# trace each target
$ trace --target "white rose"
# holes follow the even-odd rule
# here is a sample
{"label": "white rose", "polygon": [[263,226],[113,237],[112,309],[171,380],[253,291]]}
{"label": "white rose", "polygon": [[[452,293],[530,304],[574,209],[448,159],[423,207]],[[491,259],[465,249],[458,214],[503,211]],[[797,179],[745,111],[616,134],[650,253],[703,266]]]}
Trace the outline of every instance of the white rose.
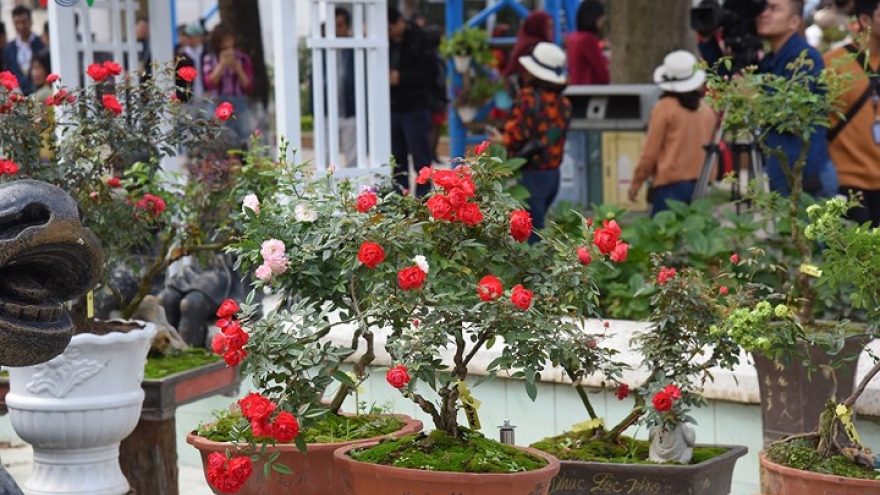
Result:
{"label": "white rose", "polygon": [[260,204],[258,199],[255,194],[248,194],[243,201],[242,209],[246,214],[245,208],[249,208],[256,214],[260,214]]}
{"label": "white rose", "polygon": [[309,207],[305,204],[298,204],[295,208],[294,212],[296,220],[302,222],[314,222],[317,218],[317,212]]}
{"label": "white rose", "polygon": [[413,258],[414,263],[426,274],[429,272],[429,266],[426,259],[423,255],[418,255]]}

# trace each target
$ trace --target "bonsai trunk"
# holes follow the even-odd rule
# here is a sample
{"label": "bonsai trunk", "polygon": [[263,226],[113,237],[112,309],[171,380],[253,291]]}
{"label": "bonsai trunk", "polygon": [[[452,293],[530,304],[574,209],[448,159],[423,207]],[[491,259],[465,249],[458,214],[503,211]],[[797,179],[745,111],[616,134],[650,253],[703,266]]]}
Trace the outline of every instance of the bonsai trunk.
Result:
{"label": "bonsai trunk", "polygon": [[[792,245],[800,254],[802,263],[810,263],[812,251],[810,246],[803,236],[799,222],[800,205],[803,194],[803,171],[806,165],[809,144],[806,139],[793,166],[789,167],[787,161],[784,157],[780,157],[780,165],[785,174],[790,187],[790,195],[788,199],[788,213],[790,224]],[[799,314],[802,324],[807,325],[813,322],[813,293],[808,274],[798,271],[794,282],[797,289],[797,295],[800,300]]]}

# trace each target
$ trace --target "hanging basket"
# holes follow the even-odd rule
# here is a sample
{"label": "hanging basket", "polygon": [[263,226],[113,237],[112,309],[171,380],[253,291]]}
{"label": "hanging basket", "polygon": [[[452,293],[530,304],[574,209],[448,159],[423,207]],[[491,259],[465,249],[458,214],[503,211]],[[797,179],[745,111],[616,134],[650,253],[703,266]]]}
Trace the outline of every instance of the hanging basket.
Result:
{"label": "hanging basket", "polygon": [[467,124],[472,122],[475,118],[477,114],[478,110],[476,107],[466,106],[462,106],[457,108],[457,112],[460,119],[462,123]]}
{"label": "hanging basket", "polygon": [[471,62],[471,56],[465,56],[457,55],[453,57],[453,59],[455,68],[458,73],[465,73],[469,70]]}

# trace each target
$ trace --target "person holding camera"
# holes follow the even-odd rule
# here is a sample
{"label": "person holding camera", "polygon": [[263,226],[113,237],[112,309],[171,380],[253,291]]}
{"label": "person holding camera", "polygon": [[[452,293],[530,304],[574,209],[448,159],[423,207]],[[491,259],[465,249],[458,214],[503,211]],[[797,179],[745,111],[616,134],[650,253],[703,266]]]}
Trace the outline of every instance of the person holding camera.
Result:
{"label": "person holding camera", "polygon": [[861,29],[870,33],[866,46],[849,45],[827,52],[824,59],[829,66],[833,65],[838,73],[854,75],[852,82],[840,99],[840,110],[844,116],[832,115],[830,128],[827,135],[829,151],[840,175],[840,193],[845,195],[860,194],[861,206],[848,211],[849,218],[860,224],[870,221],[873,227],[880,227],[880,81],[877,76],[880,71],[880,0],[856,0],[855,12]]}
{"label": "person holding camera", "polygon": [[634,203],[643,184],[648,178],[652,178],[651,201],[651,217],[670,208],[666,202],[673,200],[690,203],[703,164],[704,144],[711,141],[716,119],[715,113],[703,100],[703,88],[706,77],[705,71],[696,69],[697,58],[687,51],[679,50],[666,55],[663,64],[655,70],[654,81],[664,92],[651,112],[646,139],[628,191],[628,198]]}
{"label": "person holding camera", "polygon": [[[543,42],[537,44],[531,54],[519,57],[518,62],[523,69],[523,86],[517,93],[509,119],[505,124],[503,133],[490,127],[485,130],[491,142],[503,144],[509,155],[523,158],[528,161],[521,170],[520,182],[529,192],[531,196],[527,200],[535,232],[544,228],[545,217],[559,190],[561,176],[559,168],[562,162],[565,143],[572,115],[572,105],[568,98],[562,94],[569,81],[565,72],[566,58],[565,52],[553,43]],[[528,243],[537,243],[540,239],[533,230]]]}

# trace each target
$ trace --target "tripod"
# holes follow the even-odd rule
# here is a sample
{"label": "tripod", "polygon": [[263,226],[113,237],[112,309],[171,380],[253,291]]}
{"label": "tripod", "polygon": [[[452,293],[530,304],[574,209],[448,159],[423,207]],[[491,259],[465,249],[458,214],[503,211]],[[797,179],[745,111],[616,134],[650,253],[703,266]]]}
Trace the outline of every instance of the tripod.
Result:
{"label": "tripod", "polygon": [[[762,182],[758,185],[766,190],[769,186],[764,174],[764,167],[763,156],[757,144],[757,131],[744,132],[734,131],[735,137],[731,147],[734,170],[736,172],[735,179],[731,187],[731,201],[738,201],[742,196],[749,183],[754,179]],[[719,167],[721,152],[721,143],[725,127],[725,112],[717,119],[711,143],[704,145],[706,156],[691,200],[696,200],[704,197],[708,194],[713,170],[717,170],[716,174],[716,180],[722,180],[724,171]],[[741,205],[737,204],[737,214]]]}

